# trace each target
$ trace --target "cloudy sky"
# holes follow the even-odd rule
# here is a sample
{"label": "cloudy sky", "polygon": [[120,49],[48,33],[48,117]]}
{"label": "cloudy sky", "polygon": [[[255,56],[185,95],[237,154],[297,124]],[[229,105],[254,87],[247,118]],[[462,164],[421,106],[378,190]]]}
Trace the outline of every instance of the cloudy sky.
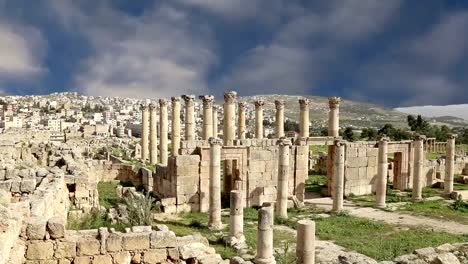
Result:
{"label": "cloudy sky", "polygon": [[279,93],[328,96],[337,95],[346,98],[392,106],[461,104],[468,102],[468,0],[426,0],[422,1],[378,0],[182,0],[139,1],[123,0],[0,0],[0,91],[12,94],[41,94],[59,91],[76,91],[86,94],[137,97],[143,98],[166,97],[187,93],[221,95],[224,90],[236,90],[242,95]]}

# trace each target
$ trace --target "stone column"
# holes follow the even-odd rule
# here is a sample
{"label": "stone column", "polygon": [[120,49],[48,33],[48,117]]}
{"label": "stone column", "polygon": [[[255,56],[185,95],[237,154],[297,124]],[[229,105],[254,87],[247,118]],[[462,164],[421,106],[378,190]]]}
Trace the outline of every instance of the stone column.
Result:
{"label": "stone column", "polygon": [[330,107],[328,126],[328,136],[337,137],[339,136],[339,107],[341,100],[339,97],[330,97],[329,100],[329,109]]}
{"label": "stone column", "polygon": [[241,139],[245,139],[246,137],[246,103],[244,102],[239,102],[238,105],[238,138]]}
{"label": "stone column", "polygon": [[224,106],[223,104],[224,109],[223,132],[223,140],[224,145],[228,146],[232,146],[235,138],[235,105],[236,97],[237,95],[235,91],[228,91],[224,93]]}
{"label": "stone column", "polygon": [[300,109],[300,123],[299,127],[300,131],[299,136],[302,137],[309,137],[309,100],[307,99],[299,99]]}
{"label": "stone column", "polygon": [[154,102],[149,105],[150,113],[150,120],[149,131],[150,145],[149,149],[150,163],[154,165],[158,162],[157,135],[157,114],[156,112],[157,106]]}
{"label": "stone column", "polygon": [[212,125],[213,130],[212,133],[213,137],[218,137],[218,112],[217,108],[213,106],[212,111]]}
{"label": "stone column", "polygon": [[243,232],[243,227],[244,223],[243,218],[243,196],[241,190],[232,190],[230,193],[230,235],[232,244],[237,244],[245,242],[245,238]]}
{"label": "stone column", "polygon": [[196,139],[195,136],[195,121],[194,98],[196,98],[192,95],[183,95],[182,98],[184,99],[185,103],[185,140],[188,141],[192,141]]}
{"label": "stone column", "polygon": [[376,205],[379,207],[386,207],[386,193],[387,185],[388,163],[388,143],[389,139],[387,137],[383,137],[379,140],[378,149],[378,171],[376,185]]}
{"label": "stone column", "polygon": [[263,139],[264,134],[263,125],[263,111],[264,101],[262,100],[258,100],[254,102],[255,106],[255,117],[256,115],[255,124],[255,135],[257,139]]}
{"label": "stone column", "polygon": [[454,170],[455,148],[455,143],[456,135],[454,134],[449,134],[447,140],[445,169],[444,186],[444,193],[449,195],[453,192]]}
{"label": "stone column", "polygon": [[278,174],[277,197],[276,208],[276,216],[284,219],[288,218],[287,210],[288,200],[288,185],[289,169],[290,153],[290,149],[291,141],[285,138],[282,138],[278,140],[279,149]]}
{"label": "stone column", "polygon": [[149,122],[149,112],[148,105],[144,104],[141,105],[142,116],[142,120],[141,141],[141,158],[144,162],[148,159],[149,149],[148,142]]}
{"label": "stone column", "polygon": [[168,160],[168,112],[167,108],[168,102],[166,99],[161,99],[159,100],[160,108],[160,127],[159,125],[160,131],[160,163],[163,165],[167,166]]}
{"label": "stone column", "polygon": [[276,112],[276,120],[275,133],[275,137],[278,138],[284,137],[284,107],[285,103],[284,100],[275,100]]}
{"label": "stone column", "polygon": [[414,140],[414,168],[413,179],[412,196],[412,200],[414,201],[418,201],[422,199],[422,179],[423,175],[424,155],[423,141],[425,137],[426,136],[422,135],[416,134]]}
{"label": "stone column", "polygon": [[335,150],[334,173],[333,177],[334,189],[333,206],[332,211],[336,213],[340,213],[343,209],[343,204],[344,182],[344,159],[345,145],[339,140],[335,140]]}
{"label": "stone column", "polygon": [[210,159],[209,176],[210,180],[209,185],[209,222],[208,226],[212,229],[218,229],[222,228],[221,215],[221,156],[221,149],[222,143],[220,139],[211,137],[209,140],[210,148]]}
{"label": "stone column", "polygon": [[213,136],[213,106],[214,96],[210,95],[206,95],[202,96],[199,96],[199,99],[201,99],[203,103],[203,125],[202,138],[203,140],[207,140],[211,137]]}
{"label": "stone column", "polygon": [[171,98],[172,104],[172,125],[171,123],[172,129],[171,127],[172,143],[171,141],[172,147],[171,152],[172,156],[177,156],[179,151],[181,138],[180,137],[180,114],[181,108],[180,101],[180,97],[173,97]]}
{"label": "stone column", "polygon": [[262,208],[258,210],[257,248],[257,254],[254,262],[257,264],[272,264],[276,263],[273,253],[274,253],[273,242],[273,226],[274,222],[273,211],[273,207],[270,205]]}
{"label": "stone column", "polygon": [[297,227],[297,237],[296,254],[297,258],[296,263],[299,264],[315,264],[315,222],[310,220],[299,220]]}

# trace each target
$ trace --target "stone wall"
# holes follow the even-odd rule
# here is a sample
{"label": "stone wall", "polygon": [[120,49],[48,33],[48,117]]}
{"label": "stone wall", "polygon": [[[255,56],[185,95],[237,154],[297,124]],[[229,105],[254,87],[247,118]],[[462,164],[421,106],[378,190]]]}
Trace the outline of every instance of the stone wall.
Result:
{"label": "stone wall", "polygon": [[374,185],[377,176],[378,148],[375,147],[375,144],[369,143],[347,143],[345,147],[345,181],[344,194],[347,195],[351,194],[358,195],[371,194],[374,190]]}
{"label": "stone wall", "polygon": [[201,236],[192,236],[178,237],[164,225],[157,225],[154,230],[149,226],[135,226],[123,233],[111,229],[103,228],[91,230],[73,231],[66,230],[63,235],[41,240],[28,240],[26,244],[25,263],[65,263],[86,264],[90,263],[97,264],[143,263],[147,264],[184,262],[182,263],[218,263],[222,261],[221,257],[215,253],[214,249],[209,247],[207,239]]}

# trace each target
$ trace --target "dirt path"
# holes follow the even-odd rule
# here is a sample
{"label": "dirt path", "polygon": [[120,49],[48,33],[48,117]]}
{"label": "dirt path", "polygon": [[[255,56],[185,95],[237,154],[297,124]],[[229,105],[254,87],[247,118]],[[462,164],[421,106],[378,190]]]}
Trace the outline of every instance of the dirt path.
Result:
{"label": "dirt path", "polygon": [[[458,223],[449,221],[443,221],[421,216],[417,216],[394,212],[389,212],[369,207],[359,207],[349,202],[344,201],[345,210],[349,211],[350,215],[382,221],[386,223],[399,226],[420,227],[424,227],[434,231],[441,231],[454,234],[468,234],[468,225]],[[332,206],[332,199],[327,197],[328,198],[310,199],[306,200],[304,204],[312,204],[322,209],[331,210]]]}

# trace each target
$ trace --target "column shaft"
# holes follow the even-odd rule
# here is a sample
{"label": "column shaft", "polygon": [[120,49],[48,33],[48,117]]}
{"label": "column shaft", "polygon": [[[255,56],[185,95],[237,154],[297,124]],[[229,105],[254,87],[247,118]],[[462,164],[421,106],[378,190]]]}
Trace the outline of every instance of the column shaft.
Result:
{"label": "column shaft", "polygon": [[214,137],[218,137],[218,111],[216,107],[213,107],[212,110],[212,129],[213,127],[212,136]]}
{"label": "column shaft", "polygon": [[451,134],[448,138],[447,140],[446,149],[446,158],[445,169],[446,169],[444,181],[444,193],[446,194],[450,194],[453,192],[454,176],[454,171],[455,149],[455,135]]}
{"label": "column shaft", "polygon": [[230,192],[230,236],[238,239],[242,239],[244,237],[243,232],[243,225],[244,224],[243,217],[243,203],[242,199],[243,199],[242,191],[238,190],[234,190]]}
{"label": "column shaft", "polygon": [[195,121],[194,96],[192,95],[183,95],[183,98],[185,102],[185,140],[188,141],[192,141],[196,139],[195,136]]}
{"label": "column shaft", "polygon": [[203,103],[203,123],[202,138],[203,140],[207,140],[211,137],[213,136],[213,103],[214,97],[210,95],[205,95],[207,96],[201,96],[198,98],[202,99]]}
{"label": "column shaft", "polygon": [[275,137],[278,138],[284,137],[284,101],[282,100],[275,100],[276,112],[276,120],[275,133]]}
{"label": "column shaft", "polygon": [[297,264],[315,264],[315,222],[310,220],[299,220],[297,226],[297,243],[296,248]]}
{"label": "column shaft", "polygon": [[160,127],[159,125],[160,131],[160,163],[163,165],[167,166],[168,160],[168,111],[167,109],[168,101],[164,99],[160,99],[159,101],[160,107]]}
{"label": "column shaft", "polygon": [[153,164],[153,165],[157,163],[158,159],[157,154],[158,154],[157,149],[158,142],[157,141],[157,115],[156,111],[157,107],[155,103],[151,103],[149,107],[150,111],[150,123],[149,127],[150,135],[150,149],[149,147],[150,163]]}
{"label": "column shaft", "polygon": [[328,131],[328,136],[337,137],[339,136],[339,106],[341,99],[338,97],[330,97],[329,100],[329,106],[330,110],[329,114]]}
{"label": "column shaft", "polygon": [[213,229],[219,229],[222,227],[221,216],[221,182],[220,178],[221,174],[221,140],[217,138],[210,138],[209,142],[210,144],[210,160],[209,175],[210,179],[209,186],[209,227]]}
{"label": "column shaft", "polygon": [[283,138],[278,141],[279,148],[278,175],[277,198],[276,207],[277,205],[276,216],[277,216],[286,220],[288,216],[287,212],[288,196],[288,187],[289,167],[290,153],[289,148],[290,144],[289,140]]}
{"label": "column shaft", "polygon": [[181,113],[180,98],[178,97],[173,97],[171,98],[172,104],[172,122],[171,126],[172,126],[171,132],[172,138],[172,143],[171,141],[172,146],[171,150],[172,156],[177,156],[179,151],[180,145],[180,111]]}
{"label": "column shaft", "polygon": [[412,200],[414,201],[418,201],[422,199],[422,182],[421,182],[423,174],[424,154],[423,142],[424,136],[420,135],[416,135],[415,137],[414,144],[414,170],[413,177]]}
{"label": "column shaft", "polygon": [[224,93],[224,103],[223,107],[224,107],[223,130],[223,141],[224,145],[228,146],[232,146],[235,138],[235,108],[236,92],[232,91],[229,91]]}
{"label": "column shaft", "polygon": [[262,207],[262,208],[258,210],[258,218],[257,241],[257,254],[254,262],[257,264],[272,264],[276,263],[273,253],[274,253],[273,242],[273,226],[274,222],[273,211],[273,206]]}
{"label": "column shaft", "polygon": [[387,184],[388,162],[388,138],[384,137],[380,139],[378,147],[378,171],[376,185],[376,205],[379,207],[386,207],[386,192]]}
{"label": "column shaft", "polygon": [[300,119],[299,130],[300,128],[299,136],[302,137],[309,137],[309,121],[310,123],[309,116],[309,100],[307,99],[299,99],[300,109]]}
{"label": "column shaft", "polygon": [[142,114],[142,121],[141,142],[141,158],[144,162],[148,159],[149,149],[148,143],[149,135],[149,114],[148,107],[147,105],[143,105],[141,106]]}
{"label": "column shaft", "polygon": [[238,138],[241,139],[245,139],[246,137],[246,114],[245,109],[246,105],[245,102],[239,102],[238,105],[238,111],[239,109],[238,116]]}
{"label": "column shaft", "polygon": [[255,124],[256,124],[255,129],[255,135],[257,139],[263,139],[264,134],[263,125],[263,107],[264,103],[263,100],[258,100],[256,101],[255,102],[255,117],[256,115]]}
{"label": "column shaft", "polygon": [[334,187],[333,207],[332,210],[333,212],[338,213],[343,210],[343,204],[344,182],[344,157],[345,147],[343,143],[337,140],[335,143],[335,160],[334,164],[335,168],[334,179],[333,181],[335,186]]}

